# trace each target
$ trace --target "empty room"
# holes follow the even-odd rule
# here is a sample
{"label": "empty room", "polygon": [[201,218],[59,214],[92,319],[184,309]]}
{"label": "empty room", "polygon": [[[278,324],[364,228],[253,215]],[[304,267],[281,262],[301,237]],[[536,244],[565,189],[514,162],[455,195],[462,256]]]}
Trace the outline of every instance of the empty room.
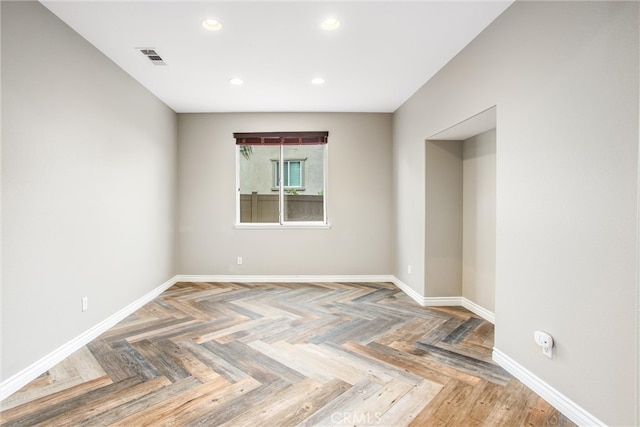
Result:
{"label": "empty room", "polygon": [[0,1],[1,33],[1,224],[0,425],[102,425],[349,426],[640,425],[640,1],[187,1]]}

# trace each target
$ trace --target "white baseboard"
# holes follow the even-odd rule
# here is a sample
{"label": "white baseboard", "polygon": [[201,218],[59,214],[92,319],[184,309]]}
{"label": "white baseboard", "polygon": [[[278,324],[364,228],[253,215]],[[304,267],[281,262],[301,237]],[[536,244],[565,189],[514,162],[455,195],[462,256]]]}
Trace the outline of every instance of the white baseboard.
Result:
{"label": "white baseboard", "polygon": [[495,325],[495,317],[494,313],[469,300],[466,298],[460,296],[442,297],[424,297],[400,280],[394,277],[392,282],[406,294],[419,304],[423,306],[462,306],[477,315]]}
{"label": "white baseboard", "polygon": [[416,291],[400,280],[394,276],[392,282],[409,297],[422,306],[427,306],[425,298]]}
{"label": "white baseboard", "polygon": [[498,349],[494,348],[492,357],[494,361],[537,394],[578,425],[583,426],[605,426],[606,424],[601,421],[557,390],[522,366]]}
{"label": "white baseboard", "polygon": [[466,298],[462,297],[461,305],[465,308],[477,315],[481,317],[485,320],[495,325],[495,314],[481,306],[472,301],[471,301]]}
{"label": "white baseboard", "polygon": [[331,282],[394,282],[394,276],[390,275],[178,275],[176,277],[178,282],[228,282],[251,283],[280,282],[288,283]]}
{"label": "white baseboard", "polygon": [[134,312],[145,304],[152,300],[163,292],[177,282],[176,275],[159,286],[117,312],[113,315],[102,321],[29,366],[1,383],[0,386],[0,402],[66,358]]}
{"label": "white baseboard", "polygon": [[462,306],[462,298],[458,296],[454,296],[450,297],[422,297],[423,306]]}
{"label": "white baseboard", "polygon": [[393,277],[392,283],[393,283],[401,290],[411,298],[415,301],[422,306],[457,306],[461,305],[461,297],[425,297],[421,295],[416,291],[412,288],[397,278]]}

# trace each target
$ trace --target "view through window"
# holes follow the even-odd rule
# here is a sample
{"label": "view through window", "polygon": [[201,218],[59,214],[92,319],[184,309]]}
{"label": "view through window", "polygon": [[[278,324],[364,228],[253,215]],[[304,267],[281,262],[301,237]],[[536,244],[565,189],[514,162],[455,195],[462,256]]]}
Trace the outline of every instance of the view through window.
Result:
{"label": "view through window", "polygon": [[325,192],[326,174],[326,151],[328,132],[275,132],[273,133],[235,133],[238,160],[237,175],[238,192],[237,215],[239,224],[263,223],[268,224],[322,225],[327,223]]}

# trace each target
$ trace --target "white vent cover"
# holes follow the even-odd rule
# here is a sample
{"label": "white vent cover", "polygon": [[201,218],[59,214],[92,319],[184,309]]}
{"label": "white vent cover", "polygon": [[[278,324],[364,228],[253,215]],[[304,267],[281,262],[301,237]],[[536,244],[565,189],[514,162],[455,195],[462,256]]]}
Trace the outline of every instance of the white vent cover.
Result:
{"label": "white vent cover", "polygon": [[166,64],[161,57],[156,51],[154,48],[138,48],[138,50],[150,60],[152,64],[157,65],[166,65]]}

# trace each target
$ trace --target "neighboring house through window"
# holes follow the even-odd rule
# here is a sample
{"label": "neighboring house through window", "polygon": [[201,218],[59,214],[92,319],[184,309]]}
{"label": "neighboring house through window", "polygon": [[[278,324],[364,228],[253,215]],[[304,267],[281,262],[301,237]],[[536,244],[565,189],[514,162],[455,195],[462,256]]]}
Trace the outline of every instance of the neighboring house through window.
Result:
{"label": "neighboring house through window", "polygon": [[[286,160],[285,158],[283,168],[283,185],[286,191],[288,189],[303,190],[303,164],[305,160]],[[276,190],[279,188],[280,176],[280,160],[273,160],[273,172],[274,180],[273,189]]]}
{"label": "neighboring house through window", "polygon": [[306,225],[310,226],[327,225],[326,201],[325,196],[327,161],[327,144],[328,132],[271,132],[267,133],[234,133],[237,147],[237,225],[257,224],[286,226],[291,225]]}

